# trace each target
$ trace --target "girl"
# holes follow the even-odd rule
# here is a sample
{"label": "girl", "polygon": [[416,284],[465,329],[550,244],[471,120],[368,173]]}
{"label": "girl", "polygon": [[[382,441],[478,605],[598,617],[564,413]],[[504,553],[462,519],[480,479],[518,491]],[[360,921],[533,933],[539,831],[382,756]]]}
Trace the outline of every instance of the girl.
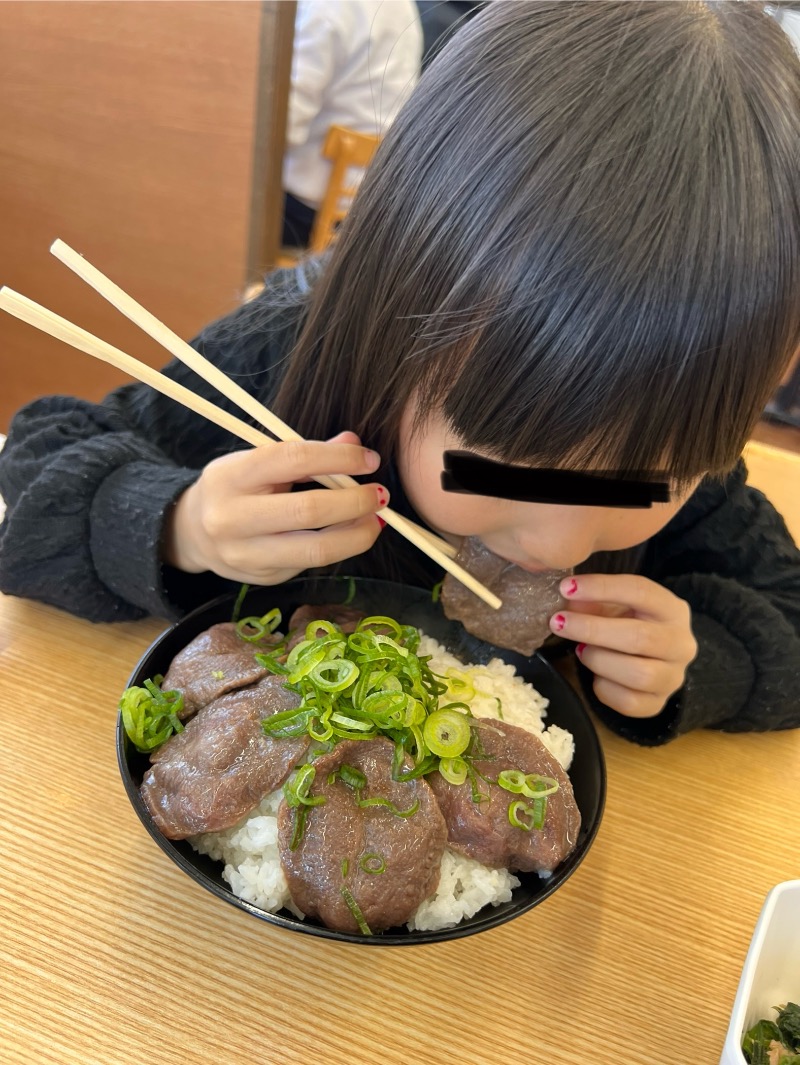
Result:
{"label": "girl", "polygon": [[[100,620],[180,613],[240,582],[274,584],[319,565],[432,585],[442,574],[382,523],[376,513],[386,502],[452,540],[478,535],[493,552],[528,568],[578,568],[564,587],[571,605],[551,619],[552,630],[575,644],[605,721],[639,743],[658,743],[699,725],[740,731],[800,725],[800,554],[766,498],[745,486],[740,451],[800,340],[800,66],[781,30],[757,7],[742,3],[494,3],[464,29],[433,64],[385,138],[328,262],[270,276],[261,297],[201,333],[196,345],[310,440],[252,450],[142,386],[123,387],[98,406],[59,397],[34,402],[15,418],[0,469],[8,511],[2,531],[1,587]],[[440,484],[443,451],[457,448],[517,466],[572,470],[667,471],[673,497],[646,510],[542,504],[445,493]],[[354,489],[290,491],[319,473],[348,473],[365,479]],[[219,402],[182,364],[171,364],[170,375]]]}

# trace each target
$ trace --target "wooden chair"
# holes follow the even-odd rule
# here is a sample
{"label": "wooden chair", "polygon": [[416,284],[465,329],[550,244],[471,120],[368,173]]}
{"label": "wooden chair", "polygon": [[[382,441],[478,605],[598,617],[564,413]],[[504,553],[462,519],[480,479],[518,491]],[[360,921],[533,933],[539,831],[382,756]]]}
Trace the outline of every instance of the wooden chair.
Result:
{"label": "wooden chair", "polygon": [[363,169],[369,164],[381,140],[380,136],[361,133],[342,126],[334,125],[328,130],[321,154],[332,163],[331,170],[325,194],[318,210],[310,237],[308,249],[282,249],[277,260],[277,266],[294,266],[303,255],[323,251],[334,238],[336,228],[346,215],[357,188],[346,184],[350,170],[354,168]]}

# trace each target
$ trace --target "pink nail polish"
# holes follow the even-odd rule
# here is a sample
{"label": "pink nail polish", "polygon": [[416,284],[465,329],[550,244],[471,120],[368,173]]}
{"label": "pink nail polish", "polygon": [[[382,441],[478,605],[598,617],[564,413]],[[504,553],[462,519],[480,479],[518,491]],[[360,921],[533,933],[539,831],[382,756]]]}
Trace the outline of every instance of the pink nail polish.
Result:
{"label": "pink nail polish", "polygon": [[387,522],[378,515],[376,515],[377,520],[382,530],[385,526],[386,526]]}
{"label": "pink nail polish", "polygon": [[586,647],[585,643],[580,643],[576,646],[575,650],[577,657],[581,657]]}
{"label": "pink nail polish", "polygon": [[566,619],[564,615],[559,613],[553,616],[551,620],[551,627],[557,632],[562,631],[566,623]]}
{"label": "pink nail polish", "polygon": [[577,593],[578,589],[577,581],[573,578],[571,578],[564,591],[564,595],[568,597],[574,596]]}
{"label": "pink nail polish", "polygon": [[378,498],[378,502],[380,507],[384,507],[388,504],[389,498],[387,490],[381,486],[378,486],[377,491]]}

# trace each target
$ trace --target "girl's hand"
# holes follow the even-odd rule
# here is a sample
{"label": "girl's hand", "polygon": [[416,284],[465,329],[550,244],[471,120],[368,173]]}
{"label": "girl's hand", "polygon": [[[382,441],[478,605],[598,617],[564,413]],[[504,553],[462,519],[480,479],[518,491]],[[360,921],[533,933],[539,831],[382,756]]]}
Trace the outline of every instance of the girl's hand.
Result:
{"label": "girl's hand", "polygon": [[181,495],[168,520],[164,553],[165,561],[188,573],[211,571],[238,582],[266,585],[281,583],[309,568],[325,566],[359,554],[371,548],[383,525],[375,512],[388,504],[388,491],[378,483],[334,490],[323,487],[292,493],[292,485],[322,474],[367,475],[379,468],[380,456],[360,446],[357,434],[345,432],[328,441],[280,442],[223,456],[205,467],[199,479]]}
{"label": "girl's hand", "polygon": [[683,685],[687,667],[696,656],[698,648],[691,629],[691,611],[688,604],[657,583],[639,575],[581,574],[561,582],[561,592],[569,602],[569,607],[550,618],[551,631],[576,642],[578,658],[595,674],[593,690],[603,703],[627,716],[643,718],[655,716],[663,709],[668,698]]}

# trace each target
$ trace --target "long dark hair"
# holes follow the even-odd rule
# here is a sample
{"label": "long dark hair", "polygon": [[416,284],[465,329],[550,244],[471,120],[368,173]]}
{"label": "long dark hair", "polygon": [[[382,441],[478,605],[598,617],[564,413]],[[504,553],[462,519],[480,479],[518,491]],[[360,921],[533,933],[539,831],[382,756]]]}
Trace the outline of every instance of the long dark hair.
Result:
{"label": "long dark hair", "polygon": [[668,469],[678,481],[731,468],[800,340],[800,64],[780,27],[755,4],[686,2],[494,2],[456,36],[425,75],[388,132],[312,293],[306,321],[275,404],[278,411],[304,435],[321,439],[347,427],[392,461],[400,416],[414,394],[420,419],[439,408],[466,444],[508,460],[625,469]]}

